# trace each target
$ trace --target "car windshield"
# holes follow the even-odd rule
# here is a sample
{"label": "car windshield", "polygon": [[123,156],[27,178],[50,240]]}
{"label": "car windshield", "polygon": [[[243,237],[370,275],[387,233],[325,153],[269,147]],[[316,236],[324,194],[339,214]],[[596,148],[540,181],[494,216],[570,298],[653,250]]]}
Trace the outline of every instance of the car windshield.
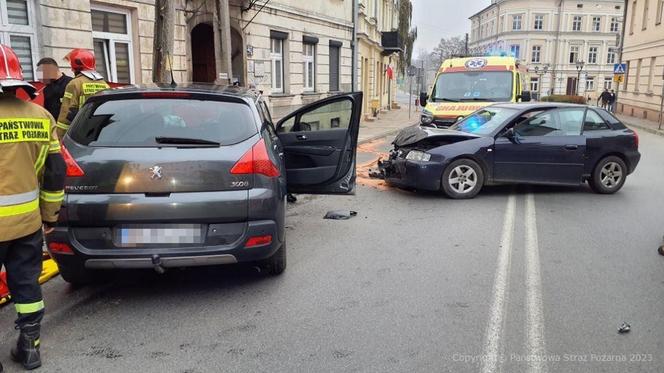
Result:
{"label": "car windshield", "polygon": [[507,71],[503,72],[466,71],[464,72],[444,73],[439,75],[437,79],[432,100],[437,101],[453,100],[454,101],[492,101],[496,102],[505,101],[511,101],[512,95],[512,73]]}
{"label": "car windshield", "polygon": [[69,135],[77,142],[84,145],[99,146],[159,147],[185,145],[231,145],[245,140],[256,134],[257,130],[251,110],[247,105],[241,103],[173,98],[141,98],[113,100],[88,104],[76,119]]}
{"label": "car windshield", "polygon": [[515,109],[496,107],[488,107],[480,110],[472,114],[451,128],[460,131],[484,136],[489,135],[501,126],[511,117],[519,111]]}

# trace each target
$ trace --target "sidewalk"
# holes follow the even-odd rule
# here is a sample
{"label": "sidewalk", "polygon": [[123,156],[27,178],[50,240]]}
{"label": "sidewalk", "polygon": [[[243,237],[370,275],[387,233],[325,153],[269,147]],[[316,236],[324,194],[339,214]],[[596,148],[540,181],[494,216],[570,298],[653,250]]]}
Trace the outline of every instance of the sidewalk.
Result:
{"label": "sidewalk", "polygon": [[395,134],[404,128],[419,123],[420,112],[416,112],[413,107],[411,114],[411,119],[408,118],[408,108],[402,105],[402,109],[395,109],[379,114],[378,118],[371,122],[361,121],[358,143],[366,143],[385,136]]}
{"label": "sidewalk", "polygon": [[647,132],[661,136],[664,136],[664,124],[661,130],[658,129],[659,124],[657,122],[624,115],[620,114],[616,114],[616,117],[621,121],[627,125]]}

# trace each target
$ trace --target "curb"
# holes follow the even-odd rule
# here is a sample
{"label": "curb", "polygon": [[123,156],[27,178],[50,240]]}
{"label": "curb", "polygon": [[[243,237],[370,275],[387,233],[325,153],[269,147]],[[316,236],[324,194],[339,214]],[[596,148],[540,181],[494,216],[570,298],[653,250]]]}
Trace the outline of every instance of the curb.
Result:
{"label": "curb", "polygon": [[393,135],[408,127],[412,127],[417,125],[417,121],[413,123],[408,125],[400,128],[394,129],[375,135],[369,137],[358,141],[358,145],[359,145],[374,141],[381,138],[388,136]]}
{"label": "curb", "polygon": [[659,130],[655,128],[652,128],[648,126],[637,124],[631,123],[626,121],[624,122],[627,126],[636,128],[652,134],[660,136],[664,136],[664,130]]}

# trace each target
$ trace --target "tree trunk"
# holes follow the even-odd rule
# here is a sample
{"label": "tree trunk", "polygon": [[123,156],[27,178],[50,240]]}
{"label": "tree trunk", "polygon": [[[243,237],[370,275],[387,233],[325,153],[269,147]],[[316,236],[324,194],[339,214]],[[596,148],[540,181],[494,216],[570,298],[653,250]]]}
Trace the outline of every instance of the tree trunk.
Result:
{"label": "tree trunk", "polygon": [[175,19],[176,19],[175,0],[155,0],[155,20],[153,46],[153,69],[152,80],[156,83],[170,83],[172,79],[174,41]]}

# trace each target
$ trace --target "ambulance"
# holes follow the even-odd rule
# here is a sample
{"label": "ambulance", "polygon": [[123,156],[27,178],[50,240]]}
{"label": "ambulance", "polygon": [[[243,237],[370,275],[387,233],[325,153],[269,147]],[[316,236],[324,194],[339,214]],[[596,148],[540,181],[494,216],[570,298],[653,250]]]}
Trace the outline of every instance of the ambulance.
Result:
{"label": "ambulance", "polygon": [[489,56],[487,57],[470,57],[449,59],[444,61],[437,74],[430,92],[421,92],[420,97],[420,103],[424,108],[421,117],[420,125],[429,127],[446,128],[468,115],[479,109],[498,102],[526,102],[531,100],[531,93],[526,89],[527,67],[513,57]]}

